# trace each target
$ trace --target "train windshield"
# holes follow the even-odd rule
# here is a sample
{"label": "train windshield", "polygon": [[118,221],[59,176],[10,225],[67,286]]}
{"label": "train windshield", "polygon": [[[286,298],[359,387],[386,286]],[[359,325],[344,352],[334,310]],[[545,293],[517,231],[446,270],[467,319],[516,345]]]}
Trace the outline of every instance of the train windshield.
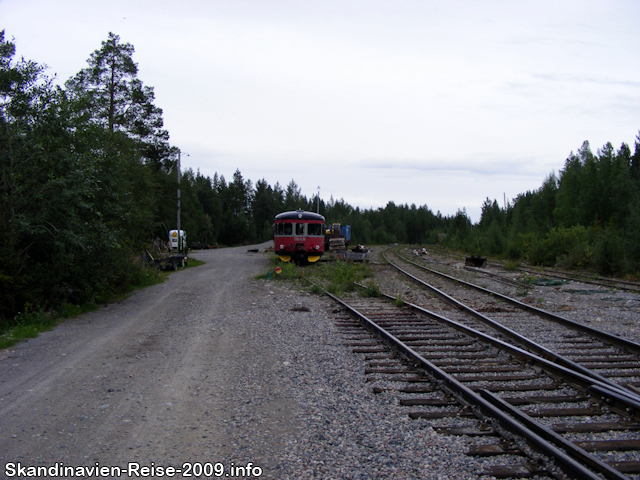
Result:
{"label": "train windshield", "polygon": [[322,235],[322,230],[323,225],[321,224],[308,224],[308,235],[312,235],[317,236]]}
{"label": "train windshield", "polygon": [[312,223],[308,224],[300,223],[277,223],[275,226],[275,235],[282,236],[305,236],[309,235],[314,236],[323,236],[324,225],[320,223]]}

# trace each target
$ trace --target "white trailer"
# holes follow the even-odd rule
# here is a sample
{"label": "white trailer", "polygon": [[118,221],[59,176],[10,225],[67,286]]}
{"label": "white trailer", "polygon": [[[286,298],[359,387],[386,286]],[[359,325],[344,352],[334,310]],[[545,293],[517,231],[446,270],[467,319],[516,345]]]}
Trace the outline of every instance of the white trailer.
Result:
{"label": "white trailer", "polygon": [[188,249],[187,246],[187,236],[186,231],[180,229],[180,235],[178,235],[178,230],[171,230],[169,233],[170,248],[171,252],[182,253],[186,253]]}

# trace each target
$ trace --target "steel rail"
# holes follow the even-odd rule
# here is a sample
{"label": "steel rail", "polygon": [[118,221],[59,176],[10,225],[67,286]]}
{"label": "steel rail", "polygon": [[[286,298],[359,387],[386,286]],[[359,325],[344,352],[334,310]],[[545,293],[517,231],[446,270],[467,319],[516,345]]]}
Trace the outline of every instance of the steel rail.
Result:
{"label": "steel rail", "polygon": [[562,272],[554,272],[547,269],[541,269],[541,271],[533,270],[524,267],[520,267],[517,269],[525,273],[536,274],[543,273],[548,276],[566,280],[574,280],[582,283],[603,286],[636,293],[640,293],[640,283],[610,278],[603,278],[596,280],[594,279],[575,277],[568,273]]}
{"label": "steel rail", "polygon": [[[341,305],[359,320],[360,324],[377,335],[392,348],[408,359],[424,369],[438,382],[445,386],[462,405],[469,405],[477,415],[493,417],[504,428],[525,438],[538,450],[551,457],[565,473],[575,479],[593,480],[602,478],[575,459],[572,452],[566,453],[553,442],[544,438],[506,412],[489,401],[425,358],[416,351],[365,315],[334,295],[325,291],[325,294]],[[609,479],[624,480],[629,478],[592,456],[590,462],[591,467]],[[521,355],[531,357],[532,354],[500,340],[490,337],[461,324],[457,325],[463,329],[473,331],[474,336],[491,338],[493,344],[502,344],[503,348],[513,351],[518,350]],[[575,379],[579,379],[578,383],[591,383],[592,379],[586,378],[579,373],[570,371],[538,357],[538,361],[547,363],[552,370],[564,370]],[[420,307],[410,305],[414,308],[420,309]]]}
{"label": "steel rail", "polygon": [[[634,282],[608,277],[597,277],[586,273],[575,276],[568,272],[562,271],[553,271],[546,268],[537,268],[534,270],[524,267],[518,267],[518,270],[527,273],[536,274],[543,273],[549,276],[567,280],[574,280],[583,283],[598,285],[636,293],[640,293],[640,282]],[[442,254],[455,258],[459,258],[463,261],[465,256],[448,252],[442,252]],[[503,268],[505,267],[500,261],[490,260],[486,263]],[[444,263],[442,262],[433,262],[436,263]]]}
{"label": "steel rail", "polygon": [[[449,275],[437,271],[416,263],[399,254],[396,254],[404,261],[424,270],[442,277],[469,287],[500,299],[510,304],[546,319],[565,325],[611,343],[619,347],[627,349],[637,354],[640,354],[640,343],[634,342],[598,329],[576,322],[546,310],[529,305],[495,291],[490,290],[475,284],[461,280]],[[390,261],[386,256],[386,252],[383,252],[383,258],[391,265],[400,270],[398,266]]]}
{"label": "steel rail", "polygon": [[606,478],[626,478],[620,473],[607,464],[601,461],[555,432],[541,424],[521,410],[514,407],[493,393],[487,390],[479,390],[480,395],[498,408],[508,413],[544,439],[554,443],[572,455],[591,467],[604,473],[605,469],[611,476]]}
{"label": "steel rail", "polygon": [[[625,389],[607,380],[603,381],[593,376],[593,372],[589,371],[585,373],[560,364],[544,357],[537,355],[526,350],[451,319],[445,317],[410,302],[403,302],[406,306],[421,313],[430,318],[440,321],[465,334],[474,337],[499,349],[508,352],[512,355],[544,369],[548,372],[561,377],[569,382],[580,386],[608,399],[610,404],[630,413],[631,411],[640,413],[640,396],[634,392]],[[382,297],[395,302],[395,298],[388,294],[382,293]],[[361,288],[366,288],[363,284],[355,284]]]}
{"label": "steel rail", "polygon": [[[513,340],[544,358],[550,361],[582,374],[606,385],[611,389],[619,391],[640,403],[640,395],[633,391],[587,368],[572,360],[557,353],[550,349],[531,340],[475,310],[433,286],[416,277],[410,273],[389,261],[383,253],[384,258],[395,268],[402,273],[443,298],[443,299],[457,308],[473,316]],[[437,315],[435,313],[422,309],[430,315]],[[492,292],[481,287],[477,287],[487,292]],[[451,279],[456,280],[452,277],[446,276]]]}
{"label": "steel rail", "polygon": [[494,281],[499,281],[497,282],[503,283],[510,286],[520,288],[527,285],[517,280],[513,280],[505,278],[499,275],[492,272],[484,271],[479,268],[467,266],[462,267],[466,270],[476,273],[492,277]]}

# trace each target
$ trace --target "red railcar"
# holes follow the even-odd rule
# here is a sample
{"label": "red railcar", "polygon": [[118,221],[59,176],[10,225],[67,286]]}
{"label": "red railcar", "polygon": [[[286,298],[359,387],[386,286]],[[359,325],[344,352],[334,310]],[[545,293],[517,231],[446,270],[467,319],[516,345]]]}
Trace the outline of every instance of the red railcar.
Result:
{"label": "red railcar", "polygon": [[282,261],[288,262],[293,259],[295,263],[314,262],[319,260],[324,251],[324,234],[325,228],[324,223],[325,219],[322,215],[301,210],[279,213],[275,218],[274,231],[274,251]]}

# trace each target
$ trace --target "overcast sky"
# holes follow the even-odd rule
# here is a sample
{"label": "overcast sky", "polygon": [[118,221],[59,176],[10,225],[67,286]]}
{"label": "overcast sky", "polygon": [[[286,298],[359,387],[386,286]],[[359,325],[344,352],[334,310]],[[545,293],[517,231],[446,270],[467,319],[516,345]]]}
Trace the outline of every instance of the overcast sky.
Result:
{"label": "overcast sky", "polygon": [[474,222],[479,220],[483,199],[511,200],[524,191],[537,189],[551,172],[561,170],[568,155],[588,139],[594,152],[608,141],[617,149],[624,141],[633,148],[640,126],[640,0],[573,1],[291,0],[170,0],[0,0],[0,29],[5,29],[5,39],[15,39],[18,55],[49,66],[48,73],[63,82],[84,67],[89,56],[111,32],[134,46],[140,81],[155,89],[156,105],[162,108],[171,143],[187,154],[182,164],[211,177],[216,171],[230,181],[236,169],[254,183],[262,178],[285,187],[293,178],[305,195],[339,199],[363,208],[380,208],[388,203],[426,205],[433,211],[451,216],[464,207]]}

